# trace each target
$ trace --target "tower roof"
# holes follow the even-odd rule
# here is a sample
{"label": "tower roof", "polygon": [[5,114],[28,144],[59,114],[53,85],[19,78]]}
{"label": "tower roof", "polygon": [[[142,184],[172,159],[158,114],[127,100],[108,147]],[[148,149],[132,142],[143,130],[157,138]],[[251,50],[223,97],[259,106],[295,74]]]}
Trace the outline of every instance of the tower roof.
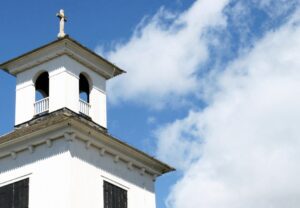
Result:
{"label": "tower roof", "polygon": [[28,52],[17,57],[0,64],[0,68],[11,74],[15,76],[17,74],[25,70],[46,62],[55,58],[59,56],[66,55],[74,59],[85,66],[107,79],[109,79],[126,72],[109,61],[94,52],[81,44],[67,35],[66,36],[35,49]]}

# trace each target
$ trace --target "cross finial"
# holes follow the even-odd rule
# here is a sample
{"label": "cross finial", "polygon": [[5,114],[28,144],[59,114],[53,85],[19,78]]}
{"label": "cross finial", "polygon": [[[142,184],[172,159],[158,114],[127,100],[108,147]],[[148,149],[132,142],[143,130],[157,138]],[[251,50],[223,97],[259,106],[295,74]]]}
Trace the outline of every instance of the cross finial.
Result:
{"label": "cross finial", "polygon": [[64,14],[64,10],[62,8],[56,16],[60,19],[60,27],[58,35],[58,38],[64,38],[66,35],[64,31],[64,24],[67,20],[67,18]]}

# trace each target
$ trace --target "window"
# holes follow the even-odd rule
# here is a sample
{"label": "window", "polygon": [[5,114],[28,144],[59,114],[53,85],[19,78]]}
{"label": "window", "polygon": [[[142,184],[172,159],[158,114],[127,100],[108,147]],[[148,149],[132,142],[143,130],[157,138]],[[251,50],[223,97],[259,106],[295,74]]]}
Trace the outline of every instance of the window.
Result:
{"label": "window", "polygon": [[0,187],[0,207],[3,208],[28,208],[29,194],[29,180],[28,178],[5,186]]}
{"label": "window", "polygon": [[106,181],[104,181],[104,208],[127,208],[127,191]]}

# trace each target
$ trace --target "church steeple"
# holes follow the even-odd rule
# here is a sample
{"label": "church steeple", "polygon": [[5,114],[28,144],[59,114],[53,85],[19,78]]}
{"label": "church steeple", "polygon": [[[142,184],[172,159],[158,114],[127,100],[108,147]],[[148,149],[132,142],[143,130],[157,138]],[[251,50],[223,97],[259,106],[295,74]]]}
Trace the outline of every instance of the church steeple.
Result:
{"label": "church steeple", "polygon": [[59,208],[103,207],[110,208],[155,208],[155,181],[157,177],[175,169],[160,161],[108,134],[106,127],[106,80],[125,72],[69,37],[65,35],[57,40],[4,63],[0,67],[16,77],[16,128],[11,132],[0,137],[0,208],[6,207]]}
{"label": "church steeple", "polygon": [[16,105],[15,124],[16,126],[30,120],[39,115],[52,112],[62,108],[67,108],[77,113],[90,118],[91,120],[105,128],[107,127],[106,114],[106,80],[125,72],[124,71],[85,47],[64,33],[64,22],[67,20],[62,9],[58,15],[60,19],[60,32],[58,35],[59,39],[25,54],[1,64],[0,67],[16,77]]}

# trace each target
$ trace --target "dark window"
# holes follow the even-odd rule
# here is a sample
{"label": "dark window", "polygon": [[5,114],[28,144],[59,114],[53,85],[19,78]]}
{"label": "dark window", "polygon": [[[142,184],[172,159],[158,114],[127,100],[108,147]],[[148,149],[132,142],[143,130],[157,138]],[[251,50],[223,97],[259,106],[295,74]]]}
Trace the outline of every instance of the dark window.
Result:
{"label": "dark window", "polygon": [[43,99],[47,97],[49,97],[49,77],[48,72],[43,72],[37,79],[35,83],[36,95],[36,101]]}
{"label": "dark window", "polygon": [[104,181],[104,208],[127,208],[127,191],[123,189],[108,182]]}
{"label": "dark window", "polygon": [[89,103],[89,98],[90,90],[88,79],[82,74],[80,74],[79,79],[79,93],[80,99],[88,103]]}
{"label": "dark window", "polygon": [[0,187],[0,207],[3,208],[28,208],[29,194],[29,180],[28,178],[5,186]]}

